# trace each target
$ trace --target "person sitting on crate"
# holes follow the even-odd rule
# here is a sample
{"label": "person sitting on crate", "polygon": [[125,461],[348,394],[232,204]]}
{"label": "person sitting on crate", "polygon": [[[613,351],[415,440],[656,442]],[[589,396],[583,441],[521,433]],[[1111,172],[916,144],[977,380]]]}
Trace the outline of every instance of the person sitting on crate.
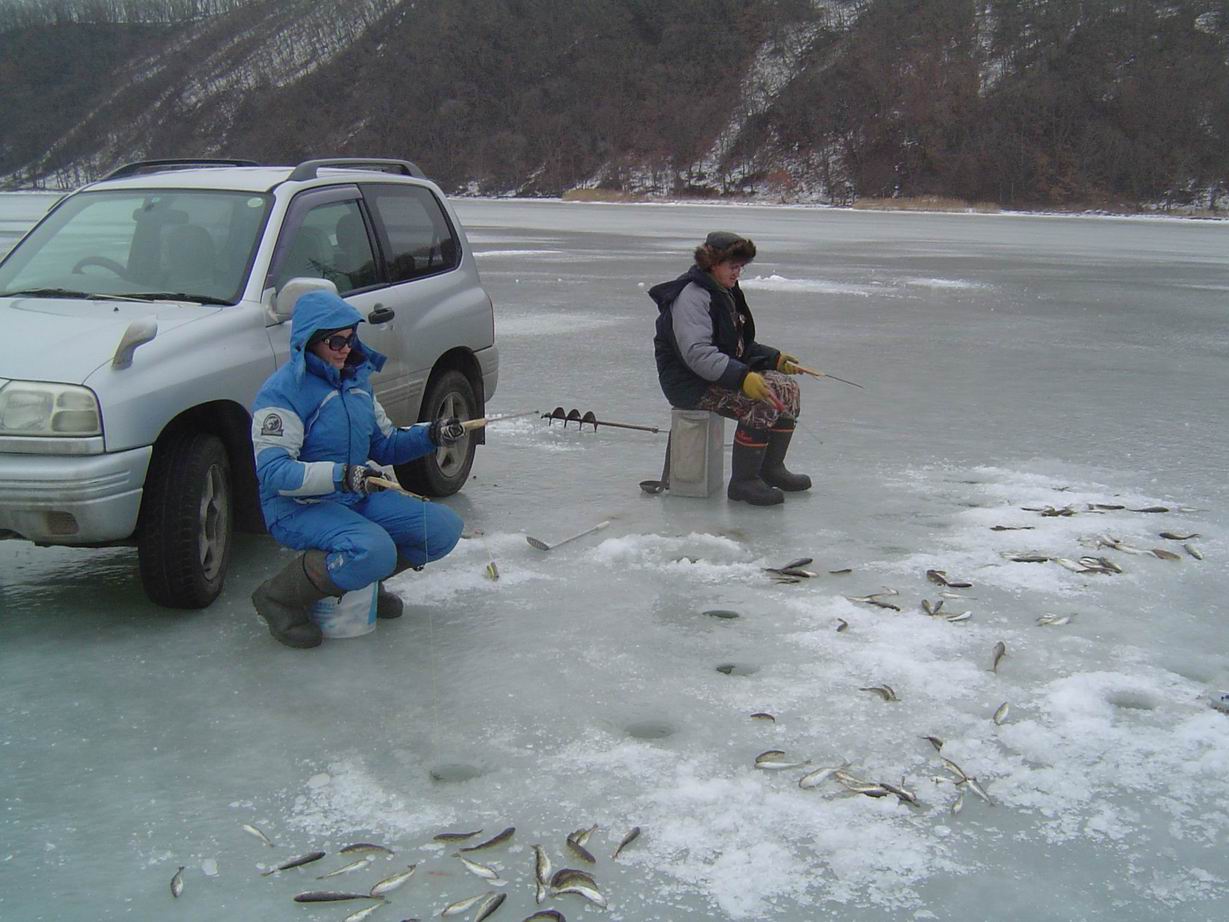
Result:
{"label": "person sitting on crate", "polygon": [[694,253],[695,264],[683,275],[648,290],[659,309],[654,346],[660,386],[673,407],[706,410],[738,421],[731,458],[731,477],[727,492],[729,499],[757,505],[774,505],[783,501],[783,493],[810,489],[810,477],[786,470],[784,462],[800,407],[799,386],[787,376],[799,373],[796,358],[755,341],[755,325],[738,280],[743,268],[756,257],[755,243],[730,232],[712,231]]}
{"label": "person sitting on crate", "polygon": [[[282,571],[257,587],[251,599],[275,639],[291,647],[308,648],[322,643],[321,629],[308,617],[311,605],[327,596],[337,596],[445,556],[455,547],[462,530],[462,519],[449,508],[380,487],[381,471],[369,465],[369,459],[383,465],[406,463],[466,436],[456,417],[405,428],[394,427],[374,395],[369,378],[384,365],[386,357],[360,342],[356,329],[363,315],[335,294],[316,290],[296,301],[291,330],[291,358],[263,384],[254,402],[252,434],[263,515],[270,532],[281,545],[304,551]],[[396,618],[403,612],[400,600],[380,585],[376,612],[380,618]]]}

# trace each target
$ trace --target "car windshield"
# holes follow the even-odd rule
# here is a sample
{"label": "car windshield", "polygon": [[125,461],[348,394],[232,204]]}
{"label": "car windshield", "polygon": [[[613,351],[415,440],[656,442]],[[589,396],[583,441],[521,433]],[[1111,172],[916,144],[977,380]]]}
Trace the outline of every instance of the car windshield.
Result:
{"label": "car windshield", "polygon": [[93,190],[68,197],[0,263],[0,294],[110,298],[146,298],[187,300],[218,304],[236,303],[242,293],[272,200],[268,195],[249,192],[200,190]]}

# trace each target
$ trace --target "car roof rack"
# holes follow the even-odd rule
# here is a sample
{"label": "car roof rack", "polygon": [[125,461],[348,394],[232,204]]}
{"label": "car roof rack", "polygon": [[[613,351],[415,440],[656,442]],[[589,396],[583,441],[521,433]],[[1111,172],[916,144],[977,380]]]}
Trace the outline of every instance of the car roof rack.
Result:
{"label": "car roof rack", "polygon": [[261,166],[258,162],[246,159],[173,158],[139,161],[125,164],[104,177],[104,181],[149,172],[200,167],[247,166]]}
{"label": "car roof rack", "polygon": [[406,160],[374,158],[328,158],[304,161],[295,168],[289,177],[289,181],[303,181],[317,178],[318,170],[322,168],[336,168],[367,169],[400,174],[422,179],[427,178],[424,172],[415,164]]}

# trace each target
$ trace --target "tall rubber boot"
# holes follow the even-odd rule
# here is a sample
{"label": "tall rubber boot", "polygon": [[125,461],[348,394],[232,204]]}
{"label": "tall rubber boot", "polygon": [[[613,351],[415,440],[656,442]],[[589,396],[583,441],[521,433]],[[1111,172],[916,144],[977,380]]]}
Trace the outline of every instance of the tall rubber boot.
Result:
{"label": "tall rubber boot", "polygon": [[787,492],[796,492],[810,489],[813,483],[808,475],[792,473],[784,467],[784,462],[795,428],[795,421],[787,417],[781,417],[770,431],[760,476],[766,483]]}
{"label": "tall rubber boot", "polygon": [[759,475],[767,445],[768,433],[764,430],[750,429],[741,424],[736,429],[731,457],[731,478],[727,491],[728,498],[733,501],[744,501],[756,506],[768,506],[783,503],[784,497],[781,491],[765,483]]}
{"label": "tall rubber boot", "polygon": [[[378,584],[377,603],[377,617],[383,619],[393,619],[401,617],[403,613],[403,603],[399,597],[385,588],[383,580]],[[421,569],[421,567],[415,567],[410,563],[399,557],[397,564],[393,571],[386,579],[390,578],[408,569]]]}
{"label": "tall rubber boot", "polygon": [[273,637],[285,645],[296,648],[310,648],[320,645],[323,639],[320,629],[310,618],[308,612],[311,605],[327,596],[341,597],[343,591],[334,584],[327,571],[324,552],[317,550],[310,550],[297,557],[276,575],[260,585],[252,594],[252,600],[258,614],[264,618]]}

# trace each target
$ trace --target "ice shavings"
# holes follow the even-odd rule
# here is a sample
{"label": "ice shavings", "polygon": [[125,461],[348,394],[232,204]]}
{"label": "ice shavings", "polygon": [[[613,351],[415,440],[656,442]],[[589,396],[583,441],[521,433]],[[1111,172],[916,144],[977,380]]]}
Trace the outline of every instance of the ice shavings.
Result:
{"label": "ice shavings", "polygon": [[796,292],[814,292],[826,294],[847,294],[868,297],[874,294],[890,294],[889,290],[875,286],[849,283],[820,279],[793,279],[774,274],[770,276],[758,276],[740,279],[740,286],[745,289],[754,290]]}

